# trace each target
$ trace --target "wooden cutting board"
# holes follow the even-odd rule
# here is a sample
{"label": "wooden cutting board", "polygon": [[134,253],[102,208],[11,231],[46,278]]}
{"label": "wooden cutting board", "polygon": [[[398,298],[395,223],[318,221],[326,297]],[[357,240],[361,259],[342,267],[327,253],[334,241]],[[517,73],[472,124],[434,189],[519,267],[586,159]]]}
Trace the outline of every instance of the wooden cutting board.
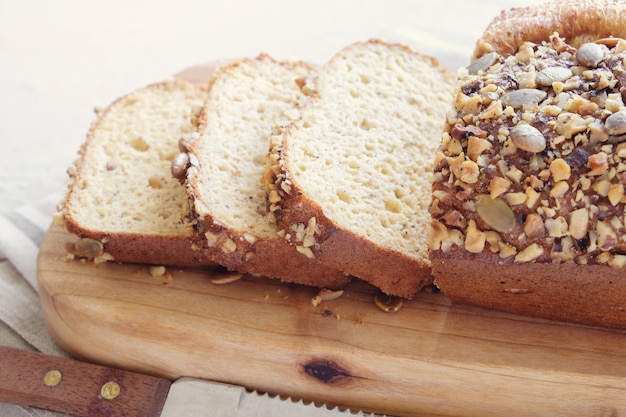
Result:
{"label": "wooden cutting board", "polygon": [[314,306],[311,301],[317,290],[247,276],[236,282],[220,285],[211,282],[221,272],[169,268],[164,277],[151,276],[148,266],[110,263],[99,265],[66,259],[63,243],[75,240],[60,226],[52,225],[43,240],[37,265],[43,310],[51,333],[66,350],[86,360],[174,379],[185,375],[242,385],[257,390],[361,410],[405,416],[611,416],[626,415],[626,332],[533,319],[451,304],[444,295],[425,290],[395,313],[385,313],[374,304],[375,289],[361,282],[351,284],[340,298]]}

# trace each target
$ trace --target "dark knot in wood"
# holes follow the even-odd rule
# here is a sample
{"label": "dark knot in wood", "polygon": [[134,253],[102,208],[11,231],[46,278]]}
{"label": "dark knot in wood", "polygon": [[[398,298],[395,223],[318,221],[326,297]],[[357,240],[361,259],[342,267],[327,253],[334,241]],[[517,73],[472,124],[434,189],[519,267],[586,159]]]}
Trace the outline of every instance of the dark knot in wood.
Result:
{"label": "dark knot in wood", "polygon": [[320,359],[314,359],[303,365],[304,372],[324,383],[335,384],[346,380],[352,377],[352,375],[333,361]]}

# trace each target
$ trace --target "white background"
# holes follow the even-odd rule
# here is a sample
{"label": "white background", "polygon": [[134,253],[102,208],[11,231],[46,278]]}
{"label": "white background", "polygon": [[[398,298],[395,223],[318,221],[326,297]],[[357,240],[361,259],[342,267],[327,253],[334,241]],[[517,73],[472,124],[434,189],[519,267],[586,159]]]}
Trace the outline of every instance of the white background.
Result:
{"label": "white background", "polygon": [[503,8],[534,3],[539,0],[498,1],[442,0],[340,0],[290,1],[280,0],[246,1],[236,0],[172,1],[0,0],[0,214],[50,193],[65,191],[66,169],[76,157],[76,152],[93,118],[93,107],[106,105],[116,98],[146,84],[163,79],[187,67],[225,58],[254,56],[263,51],[277,58],[295,58],[322,64],[346,44],[375,37],[406,43],[421,52],[437,57],[445,66],[454,71],[467,62],[475,42],[491,19]]}

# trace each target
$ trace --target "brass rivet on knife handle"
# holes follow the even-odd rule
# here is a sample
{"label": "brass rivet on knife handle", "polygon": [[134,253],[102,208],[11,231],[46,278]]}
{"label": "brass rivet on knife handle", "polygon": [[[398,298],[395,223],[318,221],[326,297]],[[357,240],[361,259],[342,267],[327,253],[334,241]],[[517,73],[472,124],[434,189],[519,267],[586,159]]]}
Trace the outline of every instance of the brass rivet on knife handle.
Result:
{"label": "brass rivet on knife handle", "polygon": [[63,376],[61,372],[60,371],[56,369],[52,369],[47,372],[44,376],[43,380],[45,385],[49,387],[54,387],[58,385],[61,381]]}
{"label": "brass rivet on knife handle", "polygon": [[117,382],[113,381],[109,381],[104,384],[101,388],[100,393],[101,397],[107,400],[112,400],[116,398],[120,394],[121,388]]}
{"label": "brass rivet on knife handle", "polygon": [[36,408],[82,417],[104,416],[111,417],[121,417],[125,416],[142,417],[159,416],[168,394],[171,382],[166,379],[60,357],[31,352],[0,346],[0,403],[7,403]]}

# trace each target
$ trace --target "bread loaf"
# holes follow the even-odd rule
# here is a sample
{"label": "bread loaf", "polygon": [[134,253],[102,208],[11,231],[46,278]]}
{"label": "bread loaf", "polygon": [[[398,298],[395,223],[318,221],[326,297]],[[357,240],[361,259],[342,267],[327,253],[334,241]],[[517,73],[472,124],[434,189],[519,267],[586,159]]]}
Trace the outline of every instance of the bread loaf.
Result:
{"label": "bread loaf", "polygon": [[432,58],[418,54],[405,46],[372,40],[353,44],[343,49],[308,79],[304,87],[309,99],[301,108],[298,119],[276,131],[273,137],[267,180],[269,207],[286,239],[301,252],[313,260],[336,268],[367,281],[389,294],[410,298],[424,286],[432,282],[427,250],[428,210],[433,156],[438,145],[446,110],[450,103],[455,77],[444,69]]}
{"label": "bread loaf", "polygon": [[186,192],[179,182],[172,178],[170,171],[171,160],[178,152],[178,141],[195,128],[191,120],[197,116],[206,95],[206,89],[180,80],[168,80],[141,88],[117,100],[99,112],[80,150],[80,157],[69,171],[70,184],[61,209],[68,230],[81,237],[88,237],[104,243],[104,251],[120,262],[137,262],[161,265],[181,265],[185,266],[214,264],[205,258],[201,252],[191,250],[192,239],[180,219]]}
{"label": "bread loaf", "polygon": [[244,59],[222,67],[216,74],[209,88],[208,97],[200,114],[198,131],[189,138],[187,148],[191,163],[187,170],[186,185],[189,199],[185,216],[196,235],[194,245],[198,252],[229,269],[311,286],[339,288],[350,280],[343,272],[314,261],[299,252],[279,235],[279,231],[266,215],[265,189],[261,181],[269,145],[269,136],[275,124],[288,118],[293,109],[303,97],[299,82],[312,68],[303,62],[279,62],[263,53],[255,59]]}
{"label": "bread loaf", "polygon": [[456,88],[454,104],[448,113],[441,146],[436,155],[431,207],[432,233],[429,242],[436,284],[451,300],[514,313],[602,326],[626,328],[626,200],[624,189],[626,182],[626,69],[626,40],[614,39],[581,44],[577,49],[555,34],[544,42],[523,42],[513,55],[494,54],[491,62],[470,66],[469,71],[462,74]]}

